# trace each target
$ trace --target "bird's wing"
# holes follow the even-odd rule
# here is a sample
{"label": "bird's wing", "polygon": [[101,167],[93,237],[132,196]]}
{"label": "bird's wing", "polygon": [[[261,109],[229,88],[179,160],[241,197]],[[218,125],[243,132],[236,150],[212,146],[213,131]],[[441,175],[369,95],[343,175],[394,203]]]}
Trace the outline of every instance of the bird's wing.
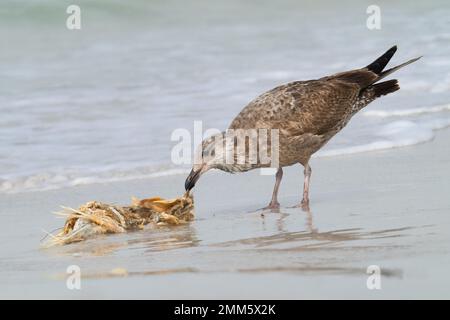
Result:
{"label": "bird's wing", "polygon": [[316,80],[292,82],[275,88],[261,95],[247,105],[232,122],[229,128],[234,129],[266,128],[271,129],[280,129],[280,133],[287,136],[301,135],[306,133],[320,135],[326,133],[340,123],[343,118],[347,116],[355,102],[361,90],[372,81],[376,74],[367,70],[361,69],[334,75]]}

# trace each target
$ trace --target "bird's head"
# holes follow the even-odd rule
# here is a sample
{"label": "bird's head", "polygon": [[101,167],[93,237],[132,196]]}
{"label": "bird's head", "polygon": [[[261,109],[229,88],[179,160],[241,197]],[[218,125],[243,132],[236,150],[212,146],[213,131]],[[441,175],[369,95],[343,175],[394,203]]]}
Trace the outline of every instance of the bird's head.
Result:
{"label": "bird's head", "polygon": [[211,169],[218,169],[226,171],[230,171],[232,170],[231,166],[226,164],[225,149],[225,134],[223,132],[214,135],[202,141],[201,146],[198,147],[195,153],[193,167],[185,182],[185,187],[186,191],[190,191],[195,185],[202,174]]}

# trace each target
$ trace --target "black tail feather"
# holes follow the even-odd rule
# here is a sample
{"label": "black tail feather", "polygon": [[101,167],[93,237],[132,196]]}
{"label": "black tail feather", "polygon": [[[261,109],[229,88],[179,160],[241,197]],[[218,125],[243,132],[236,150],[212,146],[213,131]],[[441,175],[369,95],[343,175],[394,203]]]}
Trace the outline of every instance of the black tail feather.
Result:
{"label": "black tail feather", "polygon": [[374,96],[377,97],[383,96],[396,91],[400,89],[397,78],[392,80],[390,80],[375,84],[371,86],[374,92]]}
{"label": "black tail feather", "polygon": [[398,46],[394,46],[391,48],[373,62],[366,67],[368,69],[372,71],[377,74],[380,74],[386,66],[396,51]]}
{"label": "black tail feather", "polygon": [[401,68],[414,62],[420,59],[421,57],[422,56],[415,58],[408,61],[399,65],[389,69],[380,73],[378,79],[375,81],[378,81],[384,78],[394,72]]}

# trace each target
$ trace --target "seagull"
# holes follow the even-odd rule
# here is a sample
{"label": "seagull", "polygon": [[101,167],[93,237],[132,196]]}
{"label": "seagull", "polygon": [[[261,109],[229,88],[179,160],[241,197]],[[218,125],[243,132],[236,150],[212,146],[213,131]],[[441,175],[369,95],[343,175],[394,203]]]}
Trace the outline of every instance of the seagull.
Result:
{"label": "seagull", "polygon": [[[379,97],[392,93],[400,89],[397,79],[379,82],[397,70],[416,61],[422,57],[415,58],[392,68],[384,70],[389,61],[397,50],[397,46],[393,46],[377,59],[365,67],[339,73],[313,80],[291,82],[277,87],[259,96],[249,103],[234,119],[229,126],[229,130],[248,129],[277,129],[279,133],[278,156],[278,163],[275,176],[275,183],[270,204],[263,209],[277,209],[281,206],[278,201],[278,192],[283,174],[283,167],[289,166],[300,163],[304,168],[303,192],[300,203],[296,206],[309,209],[309,200],[310,182],[312,170],[309,163],[312,155],[320,149],[348,123],[352,116]],[[204,140],[200,146],[201,160],[194,163],[192,169],[185,182],[185,188],[188,193],[195,185],[202,174],[211,169],[218,169],[231,173],[242,172],[257,168],[265,167],[260,163],[229,163],[224,161],[224,152],[217,152],[216,143],[218,137],[215,135]]]}

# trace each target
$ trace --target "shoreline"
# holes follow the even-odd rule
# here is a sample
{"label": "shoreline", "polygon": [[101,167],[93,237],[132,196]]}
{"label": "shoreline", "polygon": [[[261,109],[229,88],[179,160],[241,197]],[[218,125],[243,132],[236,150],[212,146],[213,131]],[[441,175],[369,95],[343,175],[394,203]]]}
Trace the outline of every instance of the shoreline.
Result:
{"label": "shoreline", "polygon": [[[381,142],[375,142],[363,145],[358,145],[347,147],[328,150],[322,150],[312,156],[312,161],[316,159],[342,157],[364,154],[370,154],[376,152],[383,152],[392,151],[394,152],[399,149],[419,146],[425,143],[431,143],[439,132],[443,131],[450,130],[450,126],[445,126],[437,129],[431,129],[432,133],[431,137],[418,142],[408,142],[404,145],[389,146],[390,142],[389,141]],[[25,189],[16,191],[2,191],[0,194],[8,195],[35,192],[41,192],[74,188],[84,186],[120,183],[124,183],[137,180],[159,179],[169,176],[178,176],[187,175],[191,168],[186,168],[168,167],[167,164],[160,165],[166,167],[166,169],[162,171],[152,171],[149,173],[145,173],[140,177],[136,177],[135,175],[119,178],[105,178],[95,181],[87,183],[84,182],[71,185],[49,186],[41,187],[36,186],[29,189]],[[74,181],[93,180],[89,177],[76,177]],[[8,181],[7,182],[3,182],[3,184],[13,184]],[[127,170],[137,170],[135,168]],[[372,145],[369,149],[368,147]]]}
{"label": "shoreline", "polygon": [[[196,218],[191,224],[173,228],[159,228],[101,237],[76,244],[44,250],[39,249],[39,241],[44,235],[43,229],[50,231],[63,226],[63,221],[51,215],[61,204],[74,207],[91,200],[122,204],[130,203],[132,196],[143,197],[160,196],[170,198],[184,193],[184,176],[179,175],[148,179],[80,186],[54,190],[0,195],[0,210],[3,222],[0,243],[2,298],[149,298],[157,299],[192,298],[252,298],[256,299],[343,298],[450,298],[450,280],[445,276],[450,263],[448,228],[450,224],[450,200],[447,195],[450,188],[450,130],[439,130],[433,142],[392,150],[312,159],[311,212],[288,208],[299,201],[302,182],[302,167],[296,166],[286,168],[280,191],[281,213],[267,213],[263,216],[256,210],[266,205],[270,197],[275,177],[261,176],[256,172],[232,175],[218,172],[205,175],[199,182],[194,193],[196,204]],[[68,265],[80,265],[82,276],[82,290],[67,290],[65,283],[65,272]],[[366,268],[371,265],[379,265],[382,271],[382,290],[368,290]],[[129,276],[110,274],[116,268],[124,268]]]}

